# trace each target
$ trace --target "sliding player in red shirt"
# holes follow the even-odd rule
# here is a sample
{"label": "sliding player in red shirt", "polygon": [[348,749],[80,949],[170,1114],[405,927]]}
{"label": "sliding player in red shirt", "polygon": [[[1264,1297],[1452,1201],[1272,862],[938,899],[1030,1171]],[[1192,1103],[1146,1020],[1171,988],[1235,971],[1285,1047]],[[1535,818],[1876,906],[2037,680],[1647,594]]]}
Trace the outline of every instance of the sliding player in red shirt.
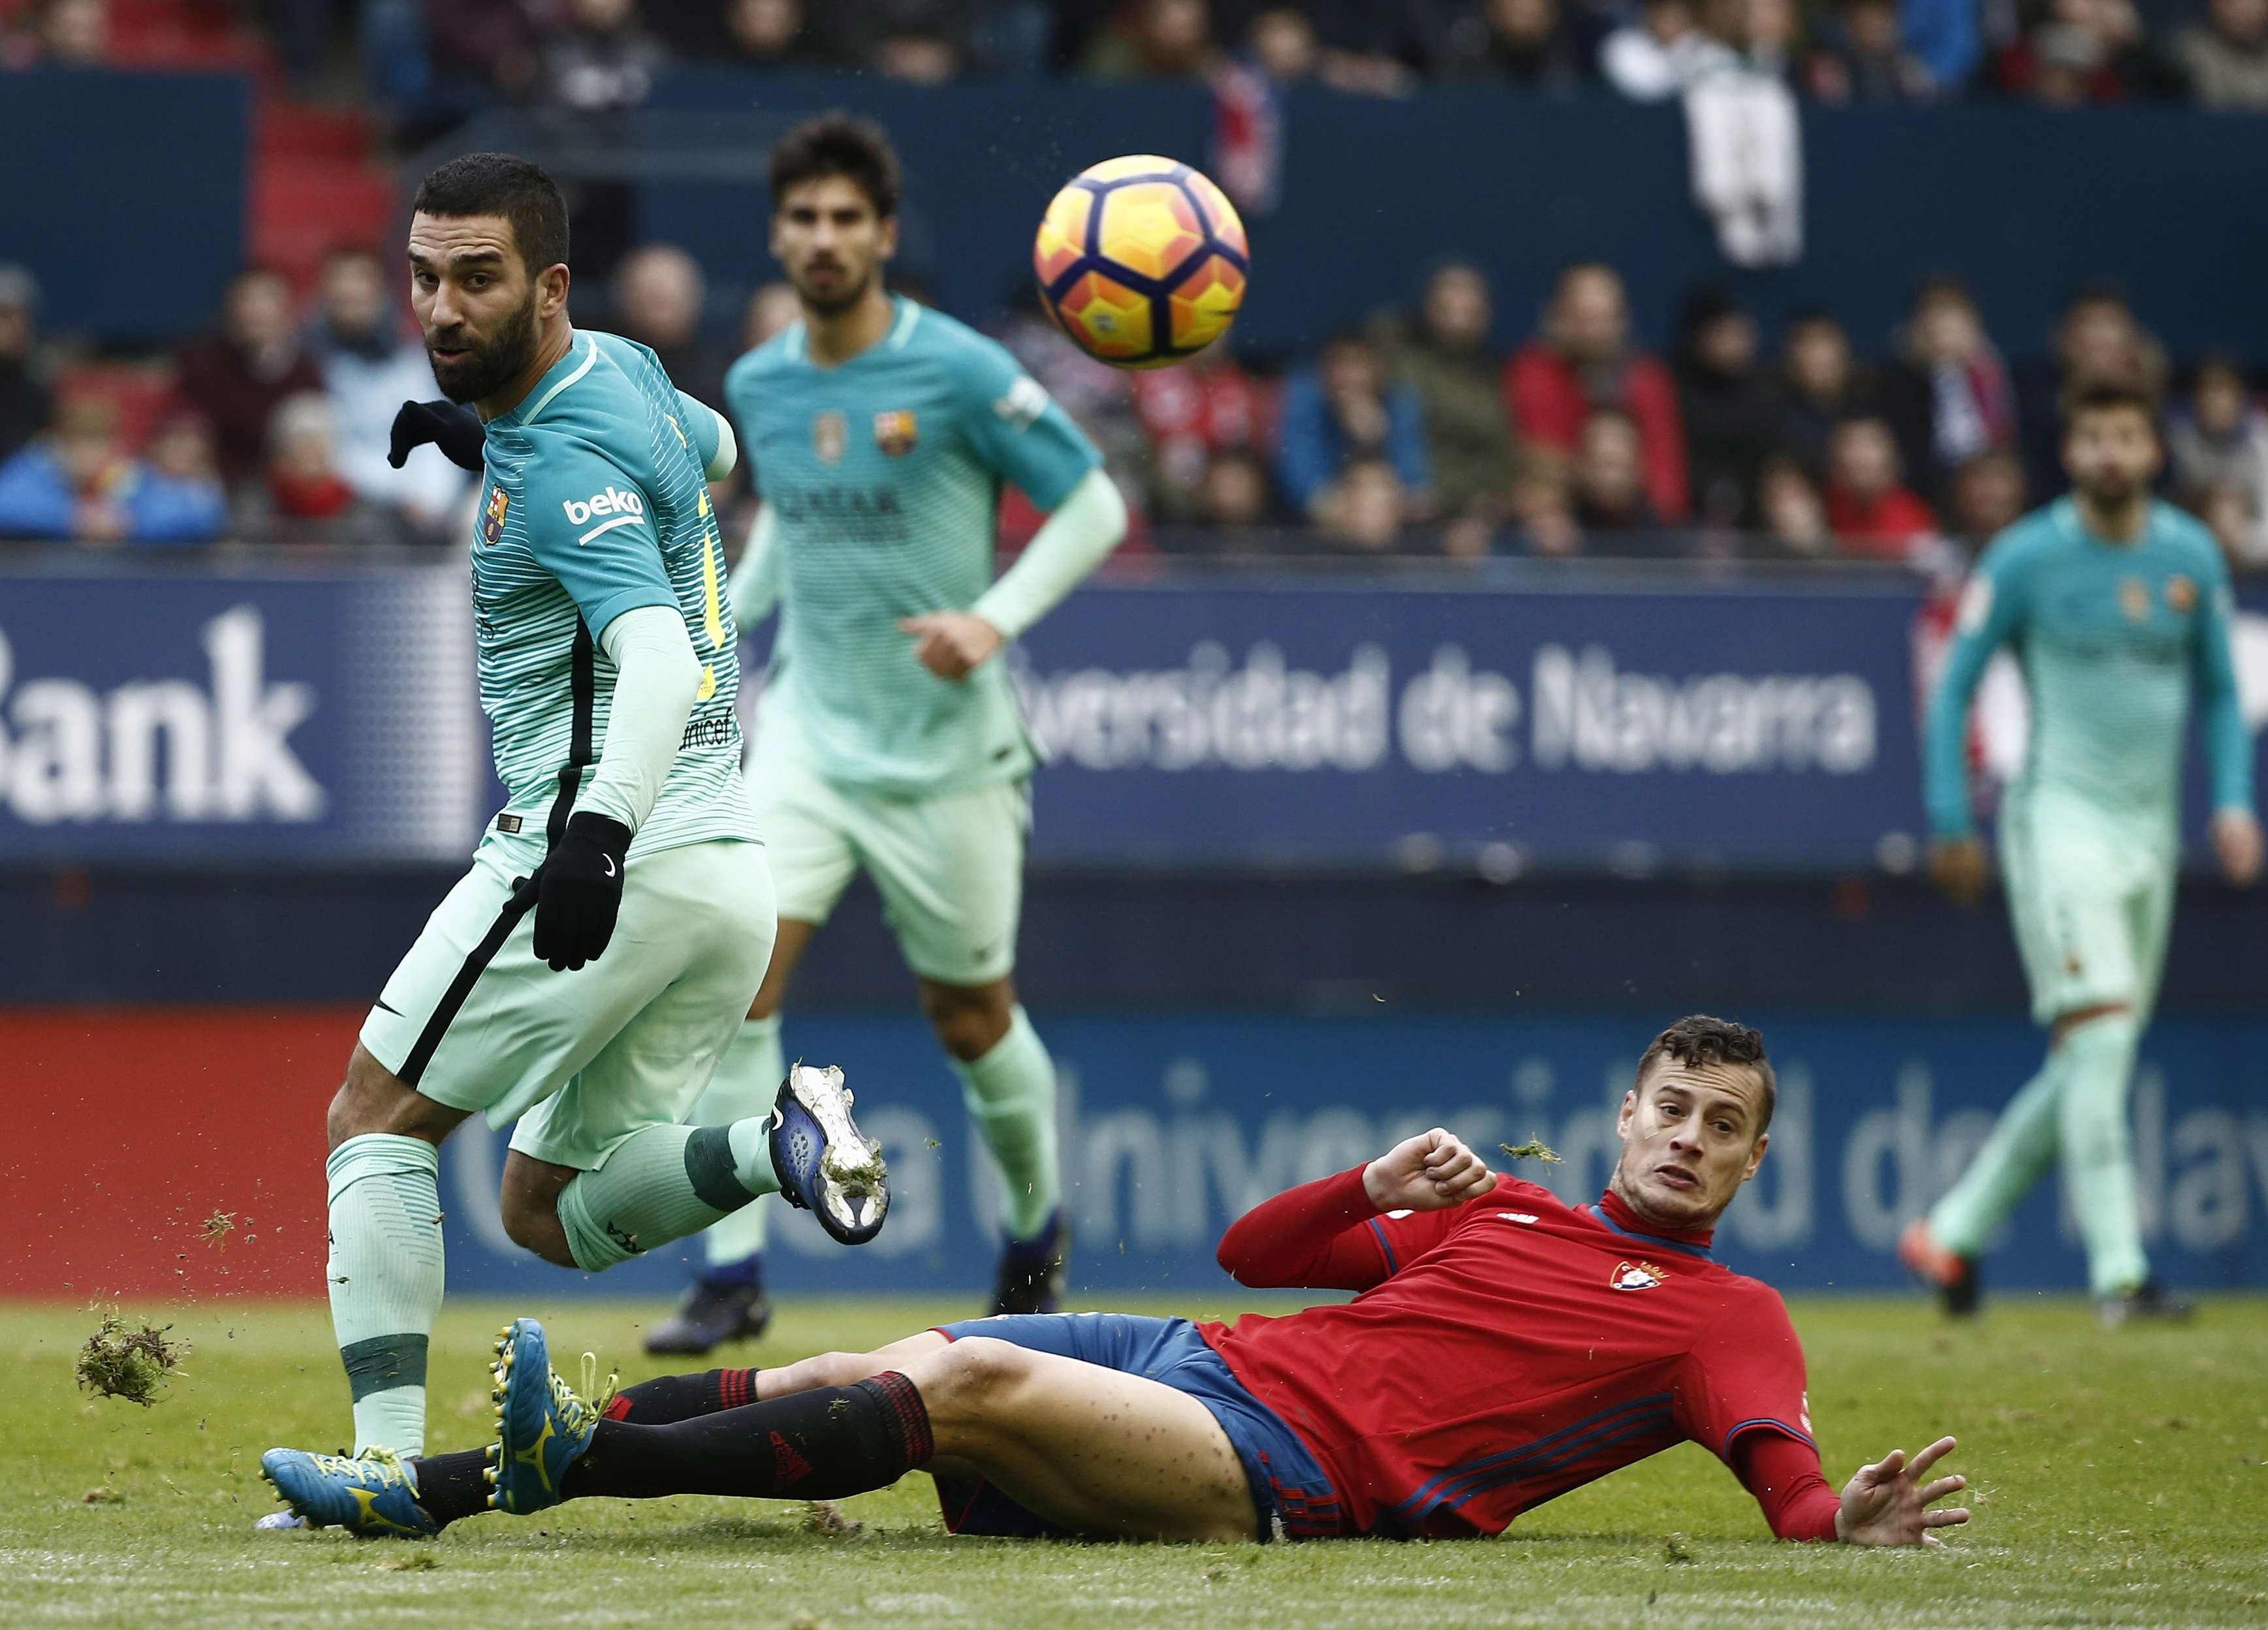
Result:
{"label": "sliding player in red shirt", "polygon": [[945,1325],[866,1354],[826,1354],[785,1368],[665,1378],[587,1404],[551,1373],[540,1325],[517,1320],[498,1347],[499,1442],[486,1453],[437,1457],[418,1468],[420,1515],[441,1523],[487,1504],[523,1515],[571,1498],[698,1493],[806,1499],[846,1496],[929,1469],[955,1531],[1205,1540],[1367,1535],[1450,1537],[1497,1534],[1526,1509],[1687,1439],[1701,1442],[1742,1479],[1781,1538],[1926,1545],[1968,1511],[1929,1508],[1965,1480],[1926,1476],[1954,1440],[1861,1467],[1838,1497],[1823,1479],[1808,1417],[1802,1350],[1777,1294],[1712,1259],[1710,1229],[1765,1154],[1776,1087],[1758,1034],[1699,1015],[1672,1025],[1646,1051],[1620,1114],[1621,1157],[1598,1203],[1570,1208],[1540,1186],[1498,1176],[1444,1130],[1413,1137],[1367,1165],[1292,1190],[1248,1213],[1222,1239],[1220,1262],[1244,1284],[1357,1290],[1353,1302],[1223,1325],[1110,1314],[1011,1316]]}

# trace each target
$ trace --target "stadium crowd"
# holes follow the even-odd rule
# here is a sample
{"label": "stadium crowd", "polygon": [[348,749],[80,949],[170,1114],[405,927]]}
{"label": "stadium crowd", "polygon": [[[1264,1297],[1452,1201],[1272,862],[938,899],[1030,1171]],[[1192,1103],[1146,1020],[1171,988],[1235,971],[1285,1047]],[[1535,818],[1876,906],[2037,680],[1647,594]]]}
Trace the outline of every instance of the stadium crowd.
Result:
{"label": "stadium crowd", "polygon": [[[1494,299],[1485,269],[1455,261],[1436,267],[1417,299],[1273,370],[1221,350],[1175,369],[1130,373],[1091,361],[1064,343],[1033,299],[994,325],[996,333],[1098,441],[1122,490],[1145,520],[1140,547],[1198,553],[1892,561],[1934,571],[1959,562],[2030,505],[2061,490],[2057,405],[2071,387],[2112,376],[2146,380],[2169,402],[2167,492],[2207,521],[2238,571],[2268,571],[2268,417],[2235,361],[2208,356],[2181,376],[2115,288],[2083,290],[2066,306],[2051,356],[2007,360],[1958,284],[1926,283],[1887,355],[1867,358],[1831,313],[1801,314],[1769,344],[1757,318],[1720,288],[1690,291],[1667,358],[1635,344],[1621,277],[1595,262],[1564,269],[1531,336],[1506,356],[1491,347]],[[278,273],[250,269],[232,285],[219,328],[178,348],[166,389],[129,425],[101,395],[55,390],[29,274],[0,267],[0,537],[76,540],[91,547],[205,542],[226,535],[283,543],[446,543],[465,512],[466,481],[429,448],[399,473],[386,465],[389,422],[400,403],[436,391],[385,260],[357,246],[335,250],[302,300]],[[732,333],[713,331],[703,268],[681,247],[654,243],[623,259],[593,320],[653,347],[683,389],[718,402],[729,362],[793,320],[794,299],[783,283],[759,287]],[[1011,507],[1012,537],[1036,522]],[[732,505],[746,522],[745,479]]]}

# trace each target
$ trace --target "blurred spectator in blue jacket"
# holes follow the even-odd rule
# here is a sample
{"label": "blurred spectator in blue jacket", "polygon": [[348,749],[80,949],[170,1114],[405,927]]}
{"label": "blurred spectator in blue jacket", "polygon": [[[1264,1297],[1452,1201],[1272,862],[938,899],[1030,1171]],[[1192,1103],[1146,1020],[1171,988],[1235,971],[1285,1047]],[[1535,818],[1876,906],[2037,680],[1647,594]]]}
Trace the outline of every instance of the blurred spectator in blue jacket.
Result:
{"label": "blurred spectator in blue jacket", "polygon": [[52,432],[33,442],[0,467],[0,538],[79,542],[92,546],[199,542],[217,537],[227,516],[225,493],[215,479],[187,480],[159,474],[129,455],[116,439],[114,414],[106,402],[67,402],[59,409]]}
{"label": "blurred spectator in blue jacket", "polygon": [[1899,33],[1906,47],[1927,69],[1936,85],[1949,94],[1959,92],[1976,73],[1984,54],[1977,0],[1899,0]]}
{"label": "blurred spectator in blue jacket", "polygon": [[0,265],[0,461],[8,459],[46,426],[52,414],[52,402],[38,350],[36,323],[39,287],[30,273],[18,266]]}
{"label": "blurred spectator in blue jacket", "polygon": [[419,533],[437,539],[452,521],[471,479],[431,445],[415,449],[399,471],[387,463],[392,423],[404,401],[431,401],[440,395],[425,352],[401,321],[394,279],[375,252],[360,247],[335,249],[323,267],[307,339],[332,409],[333,454],[339,473],[365,503],[396,511]]}
{"label": "blurred spectator in blue jacket", "polygon": [[1871,104],[1912,102],[1933,100],[1940,88],[1929,66],[1906,47],[1902,33],[1902,16],[1896,0],[1844,0],[1835,27],[1828,31],[1821,48],[1814,52],[1805,69],[1805,85],[1812,96],[1822,102]]}
{"label": "blurred spectator in blue jacket", "polygon": [[1335,527],[1343,496],[1338,486],[1344,474],[1360,461],[1382,458],[1395,474],[1410,516],[1427,514],[1432,507],[1432,484],[1420,397],[1406,384],[1389,384],[1375,349],[1360,336],[1348,335],[1330,341],[1318,363],[1299,371],[1286,382],[1282,401],[1277,467],[1279,483],[1294,507],[1321,526]]}

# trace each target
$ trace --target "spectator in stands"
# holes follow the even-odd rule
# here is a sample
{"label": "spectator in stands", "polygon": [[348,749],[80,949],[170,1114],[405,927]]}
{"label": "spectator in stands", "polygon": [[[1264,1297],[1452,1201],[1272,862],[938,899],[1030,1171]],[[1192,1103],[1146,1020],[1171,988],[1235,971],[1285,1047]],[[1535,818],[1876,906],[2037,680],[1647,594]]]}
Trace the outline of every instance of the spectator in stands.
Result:
{"label": "spectator in stands", "polygon": [[39,65],[88,68],[103,66],[109,55],[109,18],[107,0],[36,0],[26,9],[21,30],[0,37],[0,68],[23,69]]}
{"label": "spectator in stands", "polygon": [[1572,515],[1583,537],[1586,553],[1621,556],[1656,556],[1672,552],[1673,544],[1647,495],[1643,476],[1642,444],[1638,425],[1629,414],[1615,407],[1595,408],[1585,419],[1572,470]]}
{"label": "spectator in stands", "polygon": [[1759,339],[1754,317],[1721,289],[1705,288],[1690,294],[1683,310],[1675,368],[1680,419],[1684,429],[1693,513],[1705,525],[1749,527],[1756,519],[1756,483],[1761,463],[1774,447],[1779,418],[1779,399],[1758,365]]}
{"label": "spectator in stands", "polygon": [[1798,315],[1790,325],[1783,340],[1778,446],[1797,458],[1815,482],[1823,476],[1828,461],[1828,445],[1837,424],[1869,409],[1872,392],[1858,369],[1847,334],[1833,316],[1816,311]]}
{"label": "spectator in stands", "polygon": [[1500,387],[1503,357],[1488,344],[1494,317],[1491,292],[1484,272],[1469,262],[1450,262],[1436,268],[1427,281],[1419,310],[1412,316],[1388,313],[1373,322],[1370,334],[1393,375],[1413,388],[1420,401],[1434,487],[1445,514],[1489,517],[1501,513],[1513,470],[1513,446]]}
{"label": "spectator in stands", "polygon": [[423,10],[433,66],[438,76],[474,80],[514,98],[534,92],[542,70],[538,48],[542,32],[540,12],[548,15],[549,8],[539,0],[429,0]]}
{"label": "spectator in stands", "polygon": [[1205,0],[1138,0],[1096,37],[1082,64],[1086,74],[1106,79],[1160,79],[1199,77],[1218,57]]}
{"label": "spectator in stands", "polygon": [[1942,498],[1955,469],[1988,450],[2014,446],[2018,424],[2015,391],[2007,368],[1985,333],[1980,315],[1965,287],[1952,279],[1932,279],[1918,291],[1901,339],[1901,356],[1882,376],[1882,409],[1899,440],[1902,455],[1918,488],[1931,498]]}
{"label": "spectator in stands", "polygon": [[2028,507],[2021,463],[2007,450],[1992,450],[1977,454],[1960,465],[1952,475],[1947,507],[1948,533],[1974,557],[2026,512]]}
{"label": "spectator in stands", "polygon": [[2253,397],[2243,374],[2232,358],[2215,356],[2207,358],[2198,368],[2188,403],[2173,416],[2168,437],[2173,488],[2186,494],[2233,490],[2249,496],[2249,507],[2254,514],[2268,513],[2268,415]]}
{"label": "spectator in stands", "polygon": [[1993,65],[1993,76],[2003,94],[2057,107],[2107,104],[2175,96],[2182,90],[2176,70],[2155,51],[2133,0],[2051,0],[2046,16],[2001,50]]}
{"label": "spectator in stands", "polygon": [[1735,64],[1737,53],[1700,27],[1692,0],[1645,0],[1637,18],[1609,34],[1600,49],[1600,68],[1608,83],[1626,97],[1643,101],[1665,100],[1678,95],[1702,76]]}
{"label": "spectator in stands", "polygon": [[46,427],[53,413],[52,399],[37,344],[38,285],[31,274],[21,267],[0,263],[0,461],[5,461]]}
{"label": "spectator in stands", "polygon": [[1815,561],[1832,557],[1836,551],[1834,537],[1821,494],[1800,462],[1786,455],[1775,455],[1765,461],[1758,474],[1757,503],[1763,528],[1750,539],[1749,552],[1762,559]]}
{"label": "spectator in stands", "polygon": [[269,543],[353,545],[408,542],[411,536],[394,514],[363,500],[341,471],[336,456],[333,410],[327,396],[311,393],[290,397],[278,405],[271,425],[269,455],[261,481],[247,489],[238,505],[239,521],[248,538]]}
{"label": "spectator in stands", "polygon": [[1936,521],[1927,505],[1902,484],[1896,440],[1887,423],[1878,416],[1850,418],[1836,427],[1830,446],[1830,476],[1825,495],[1828,520],[1841,552],[1852,557],[1900,560],[1906,558],[1913,543],[1933,534]]}
{"label": "spectator in stands", "polygon": [[1328,528],[1340,528],[1344,476],[1365,459],[1383,459],[1395,476],[1397,498],[1409,507],[1403,519],[1418,519],[1432,511],[1432,483],[1420,401],[1410,385],[1388,382],[1375,348],[1361,336],[1346,335],[1329,343],[1319,363],[1298,372],[1287,380],[1283,394],[1277,468],[1278,480],[1289,500],[1303,515]]}
{"label": "spectator in stands", "polygon": [[1928,66],[1904,47],[1898,0],[1843,0],[1837,20],[1822,48],[1815,51],[1805,68],[1805,85],[1811,96],[1823,102],[1874,104],[1916,102],[1934,99],[1940,89]]}
{"label": "spectator in stands", "polygon": [[184,348],[178,360],[179,389],[183,398],[207,417],[214,426],[220,473],[232,488],[255,474],[263,463],[269,423],[278,404],[291,395],[323,390],[322,376],[302,344],[289,285],[278,272],[255,268],[241,274],[228,286],[220,334]]}
{"label": "spectator in stands", "polygon": [[154,472],[129,455],[117,439],[114,413],[107,402],[91,400],[63,403],[50,430],[0,466],[0,538],[77,542],[92,546],[202,542],[217,537],[226,520],[225,501],[217,483],[184,481]]}
{"label": "spectator in stands", "polygon": [[674,244],[653,243],[637,249],[623,260],[615,276],[611,328],[653,350],[674,384],[696,400],[715,407],[723,403],[723,379],[734,357],[702,333],[708,291],[703,269],[689,253]]}
{"label": "spectator in stands", "polygon": [[323,266],[307,340],[331,406],[336,463],[341,474],[365,503],[398,510],[418,532],[438,541],[450,524],[468,485],[468,477],[433,446],[416,448],[399,471],[388,464],[393,420],[404,401],[430,401],[440,394],[425,352],[402,323],[393,279],[376,252],[361,247],[334,250]]}
{"label": "spectator in stands", "polygon": [[1602,263],[1580,262],[1560,272],[1538,336],[1513,354],[1505,371],[1505,395],[1514,429],[1524,440],[1574,454],[1587,417],[1594,408],[1613,407],[1627,414],[1639,431],[1646,496],[1654,513],[1664,520],[1682,520],[1687,511],[1687,479],[1674,379],[1661,362],[1631,347],[1624,288],[1618,274]]}
{"label": "spectator in stands", "polygon": [[833,56],[812,24],[803,0],[727,0],[723,17],[729,60],[736,65],[751,68],[807,68],[825,65]]}
{"label": "spectator in stands", "polygon": [[[1135,410],[1153,455],[1152,498],[1162,514],[1185,520],[1204,508],[1202,488],[1211,465],[1227,454],[1249,454],[1261,458],[1274,443],[1276,402],[1268,386],[1248,374],[1225,346],[1216,346],[1180,366],[1135,372],[1130,377]],[[1059,352],[1071,350],[1049,335],[1049,350]]]}
{"label": "spectator in stands", "polygon": [[745,348],[752,350],[759,347],[800,319],[800,306],[792,286],[784,280],[775,280],[758,286],[750,295],[743,321],[742,342]]}
{"label": "spectator in stands", "polygon": [[[1984,43],[1978,0],[1900,0],[1900,32],[1904,43],[1926,65],[1940,92],[1946,95],[1959,94],[1971,83],[1983,55]],[[1994,18],[2006,19],[2005,26],[2014,26],[2014,6],[1995,6]]]}
{"label": "spectator in stands", "polygon": [[1278,5],[1264,9],[1254,16],[1246,32],[1246,52],[1262,72],[1278,87],[1318,77],[1322,65],[1322,49],[1311,21],[1302,11],[1291,6]]}
{"label": "spectator in stands", "polygon": [[2268,571],[2268,527],[2264,527],[2262,501],[2257,491],[2238,487],[2228,486],[2206,489],[2191,496],[2188,506],[2211,529],[2232,572],[2249,575]]}
{"label": "spectator in stands", "polygon": [[651,93],[656,75],[667,60],[660,41],[644,28],[635,0],[564,0],[563,19],[541,34],[541,94],[548,103],[579,114],[617,113],[643,105]]}
{"label": "spectator in stands", "polygon": [[1510,506],[1515,525],[1513,535],[1520,549],[1528,555],[1550,558],[1571,558],[1582,553],[1582,535],[1575,519],[1566,461],[1555,451],[1533,448],[1524,456],[1511,494]]}
{"label": "spectator in stands", "polygon": [[1311,18],[1323,53],[1322,72],[1325,82],[1343,90],[1381,95],[1408,94],[1421,78],[1439,73],[1449,55],[1450,6],[1447,0],[1304,0],[1301,9]]}
{"label": "spectator in stands", "polygon": [[1363,454],[1350,462],[1334,484],[1332,499],[1322,527],[1326,540],[1351,553],[1373,556],[1394,553],[1403,539],[1403,528],[1413,505],[1393,462],[1373,454]]}
{"label": "spectator in stands", "polygon": [[830,26],[844,40],[858,42],[865,65],[886,77],[913,84],[935,85],[953,79],[963,70],[972,51],[975,18],[971,0],[829,0]]}
{"label": "spectator in stands", "polygon": [[166,416],[156,425],[144,449],[144,461],[153,475],[207,493],[215,505],[224,504],[225,497],[217,475],[212,431],[209,422],[193,410],[177,410]]}
{"label": "spectator in stands", "polygon": [[2062,468],[2063,404],[2066,392],[2102,381],[2138,387],[2151,395],[2162,395],[2168,371],[2163,350],[2139,324],[2123,292],[2111,285],[2094,285],[2080,290],[2066,306],[2055,335],[2053,357],[2021,362],[2014,372],[2019,411],[2019,444],[2028,485],[2036,501],[2063,492],[2068,484]]}
{"label": "spectator in stands", "polygon": [[2207,0],[2204,19],[2186,26],[2176,34],[2171,51],[2175,62],[2188,78],[2191,96],[2203,107],[2220,110],[2268,111],[2268,0]]}
{"label": "spectator in stands", "polygon": [[1483,0],[1477,10],[1462,18],[1452,36],[1453,71],[1460,77],[1492,81],[1531,90],[1565,91],[1581,85],[1588,76],[1586,64],[1563,26],[1559,0]]}
{"label": "spectator in stands", "polygon": [[1270,535],[1266,526],[1273,506],[1267,472],[1262,461],[1249,452],[1233,450],[1219,453],[1208,461],[1199,483],[1196,518],[1208,531],[1207,539],[1215,553],[1248,555],[1266,549]]}
{"label": "spectator in stands", "polygon": [[1807,49],[1803,16],[1794,0],[1718,0],[1719,6],[1746,13],[1743,20],[1731,25],[1737,32],[1727,35],[1740,47],[1750,72],[1796,87]]}

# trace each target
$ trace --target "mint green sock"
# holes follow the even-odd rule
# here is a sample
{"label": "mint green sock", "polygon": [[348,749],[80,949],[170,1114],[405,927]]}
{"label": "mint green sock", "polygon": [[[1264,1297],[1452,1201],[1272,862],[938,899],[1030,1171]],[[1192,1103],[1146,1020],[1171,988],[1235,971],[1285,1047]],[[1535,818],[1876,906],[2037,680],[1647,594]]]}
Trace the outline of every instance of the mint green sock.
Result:
{"label": "mint green sock", "polygon": [[2062,1050],[2069,1055],[2061,1100],[2059,1131],[2066,1177],[2088,1257],[2090,1291],[2097,1298],[2133,1290],[2147,1278],[2148,1264],[2142,1246],[2139,1203],[2127,1109],[2141,1026],[2132,1014],[2116,1012],[2078,1024],[2066,1036]]}
{"label": "mint green sock", "polygon": [[[722,1058],[716,1073],[691,1116],[693,1124],[716,1126],[765,1115],[777,1095],[787,1072],[781,1041],[781,1020],[777,1016],[746,1021]],[[759,1202],[746,1205],[703,1231],[701,1241],[703,1263],[711,1267],[739,1263],[762,1251],[766,1240],[768,1208]]]}
{"label": "mint green sock", "polygon": [[602,1166],[571,1179],[561,1193],[556,1208],[577,1265],[593,1272],[707,1228],[779,1186],[768,1154],[768,1117],[745,1119],[728,1126],[652,1125],[640,1130],[614,1147]]}
{"label": "mint green sock", "polygon": [[965,1105],[1000,1170],[1005,1189],[1005,1224],[1011,1237],[1023,1241],[1035,1236],[1060,1202],[1061,1184],[1057,1143],[1055,1070],[1052,1062],[1020,1004],[1014,1008],[1009,1030],[994,1047],[972,1063],[949,1062],[963,1085]]}
{"label": "mint green sock", "polygon": [[1978,1255],[1994,1231],[2054,1162],[2058,1145],[2058,1123],[2066,1053],[2059,1048],[2051,1051],[2038,1073],[2012,1101],[1953,1189],[1939,1200],[1929,1214],[1930,1231],[1940,1245],[1964,1257]]}
{"label": "mint green sock", "polygon": [[444,1296],[445,1264],[438,1186],[438,1150],[422,1140],[386,1133],[350,1138],[331,1153],[327,1162],[329,1250],[326,1272],[336,1340],[350,1383],[357,1454],[372,1446],[415,1457],[423,1452],[427,1353],[431,1331]]}

